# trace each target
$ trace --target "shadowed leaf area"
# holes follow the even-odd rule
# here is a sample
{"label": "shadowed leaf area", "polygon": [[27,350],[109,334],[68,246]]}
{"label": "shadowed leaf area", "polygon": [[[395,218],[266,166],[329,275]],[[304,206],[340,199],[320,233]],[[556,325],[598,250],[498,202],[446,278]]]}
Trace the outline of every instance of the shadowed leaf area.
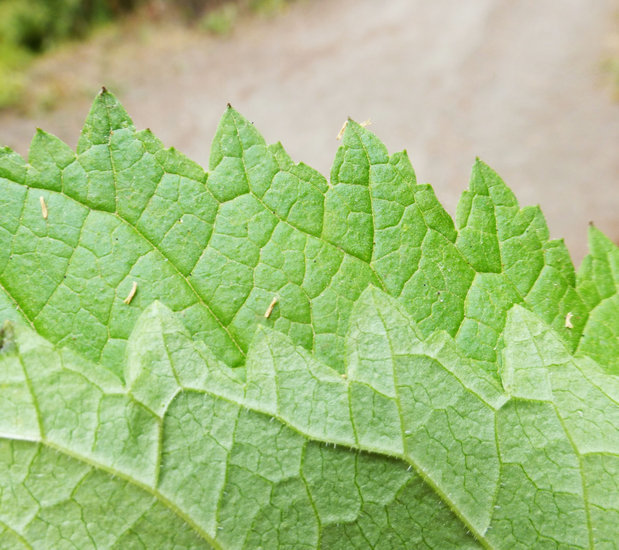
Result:
{"label": "shadowed leaf area", "polygon": [[488,166],[477,161],[453,222],[428,185],[418,185],[406,152],[390,155],[375,135],[350,120],[328,180],[305,164],[293,162],[281,145],[267,145],[252,124],[231,108],[224,113],[212,145],[208,172],[133,123],[113,95],[104,90],[95,100],[75,151],[43,130],[35,133],[27,162],[9,149],[0,150],[0,321],[6,321],[0,333],[0,548],[435,548],[614,548],[619,537],[619,342],[619,249],[592,226],[589,253],[577,274],[562,241],[551,240],[539,208],[520,208],[513,194]]}

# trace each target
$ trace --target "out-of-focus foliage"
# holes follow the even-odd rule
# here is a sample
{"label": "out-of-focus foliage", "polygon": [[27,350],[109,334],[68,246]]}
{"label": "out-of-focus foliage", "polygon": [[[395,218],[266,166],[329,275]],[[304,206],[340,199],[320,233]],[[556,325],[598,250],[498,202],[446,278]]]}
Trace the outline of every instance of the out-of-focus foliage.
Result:
{"label": "out-of-focus foliage", "polygon": [[42,51],[60,40],[83,36],[94,24],[104,21],[133,9],[140,2],[136,0],[127,0],[123,1],[115,0],[32,0],[25,2],[18,0],[0,0],[0,34],[2,41],[33,52]]}
{"label": "out-of-focus foliage", "polygon": [[239,15],[243,13],[254,13],[265,15],[277,13],[293,0],[27,0],[0,0],[0,109],[24,103],[24,93],[28,83],[25,72],[32,60],[38,55],[68,40],[84,38],[97,25],[118,19],[140,8],[145,8],[137,14],[148,18],[173,17],[183,24],[194,25],[211,33],[221,35],[228,34],[233,28]]}
{"label": "out-of-focus foliage", "polygon": [[615,28],[613,33],[607,38],[607,52],[602,64],[602,68],[604,73],[605,79],[614,100],[619,102],[619,13],[615,19]]}
{"label": "out-of-focus foliage", "polygon": [[226,35],[231,31],[238,16],[238,2],[230,1],[224,3],[216,8],[208,11],[200,20],[200,28],[217,35]]}
{"label": "out-of-focus foliage", "polygon": [[30,0],[26,2],[19,0],[0,0],[0,108],[14,104],[18,101],[25,84],[23,71],[34,56],[67,39],[84,37],[93,26],[119,16],[132,10],[141,0]]}
{"label": "out-of-focus foliage", "polygon": [[200,16],[199,23],[199,27],[207,31],[217,35],[227,35],[232,31],[239,16],[244,13],[251,13],[269,16],[283,11],[293,0],[227,0],[223,1],[213,0],[183,0],[186,13],[193,11],[193,14]]}

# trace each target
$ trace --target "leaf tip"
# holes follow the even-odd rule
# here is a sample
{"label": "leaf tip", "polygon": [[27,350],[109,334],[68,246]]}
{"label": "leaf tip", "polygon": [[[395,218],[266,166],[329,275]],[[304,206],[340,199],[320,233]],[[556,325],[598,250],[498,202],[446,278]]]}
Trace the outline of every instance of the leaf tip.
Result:
{"label": "leaf tip", "polygon": [[143,315],[145,314],[157,316],[168,315],[173,315],[172,310],[165,305],[162,301],[158,300],[154,300],[150,305],[145,308]]}
{"label": "leaf tip", "polygon": [[[610,253],[611,250],[615,250],[619,243],[615,242],[611,239],[592,222],[589,222],[588,231],[588,246],[590,254],[596,255],[601,253],[603,254]],[[613,252],[614,255],[616,252]]]}
{"label": "leaf tip", "polygon": [[474,161],[472,170],[474,174],[479,173],[486,168],[489,168],[487,164],[478,156],[476,156]]}

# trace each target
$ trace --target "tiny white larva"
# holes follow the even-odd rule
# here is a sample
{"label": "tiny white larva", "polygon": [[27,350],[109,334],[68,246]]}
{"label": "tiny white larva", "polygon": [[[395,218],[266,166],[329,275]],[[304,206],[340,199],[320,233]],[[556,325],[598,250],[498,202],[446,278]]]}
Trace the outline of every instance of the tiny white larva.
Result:
{"label": "tiny white larva", "polygon": [[278,301],[278,297],[274,296],[272,300],[264,314],[264,316],[267,320],[269,318],[274,308]]}
{"label": "tiny white larva", "polygon": [[129,305],[134,297],[137,291],[137,286],[138,286],[137,282],[133,281],[132,287],[129,293],[125,299],[122,301],[126,304]]}
{"label": "tiny white larva", "polygon": [[48,216],[48,211],[47,206],[45,202],[45,200],[43,196],[40,196],[40,202],[43,220],[47,220]]}

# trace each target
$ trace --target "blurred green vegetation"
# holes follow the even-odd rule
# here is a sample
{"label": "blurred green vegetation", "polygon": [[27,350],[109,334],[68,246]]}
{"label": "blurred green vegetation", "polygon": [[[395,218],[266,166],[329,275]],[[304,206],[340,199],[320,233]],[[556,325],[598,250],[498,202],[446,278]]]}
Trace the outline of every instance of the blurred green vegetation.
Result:
{"label": "blurred green vegetation", "polygon": [[200,28],[217,35],[228,35],[233,29],[237,18],[244,12],[256,13],[260,15],[267,16],[283,11],[292,0],[228,0],[221,2],[206,2],[206,4],[214,4],[207,7],[202,13],[199,23]]}
{"label": "blurred green vegetation", "polygon": [[610,57],[604,61],[603,68],[605,71],[610,84],[611,92],[615,101],[619,102],[619,54],[614,57]]}
{"label": "blurred green vegetation", "polygon": [[117,17],[134,9],[140,0],[0,0],[0,108],[12,105],[18,102],[25,85],[24,70],[34,57],[69,39],[78,39],[84,37],[94,26]]}
{"label": "blurred green vegetation", "polygon": [[619,9],[614,15],[612,20],[613,24],[612,30],[607,39],[607,52],[602,64],[602,69],[604,70],[609,87],[615,101],[619,102]]}
{"label": "blurred green vegetation", "polygon": [[291,0],[26,0],[0,0],[0,109],[20,104],[27,83],[26,70],[31,62],[38,56],[68,41],[85,38],[94,29],[103,24],[118,20],[139,8],[144,7],[143,14],[173,14],[181,24],[194,25],[213,34],[224,35],[230,33],[239,15],[247,12],[269,15],[282,10]]}
{"label": "blurred green vegetation", "polygon": [[239,13],[239,7],[237,2],[233,1],[228,1],[219,6],[207,11],[200,20],[199,26],[202,29],[218,35],[226,35],[230,33],[233,28]]}

